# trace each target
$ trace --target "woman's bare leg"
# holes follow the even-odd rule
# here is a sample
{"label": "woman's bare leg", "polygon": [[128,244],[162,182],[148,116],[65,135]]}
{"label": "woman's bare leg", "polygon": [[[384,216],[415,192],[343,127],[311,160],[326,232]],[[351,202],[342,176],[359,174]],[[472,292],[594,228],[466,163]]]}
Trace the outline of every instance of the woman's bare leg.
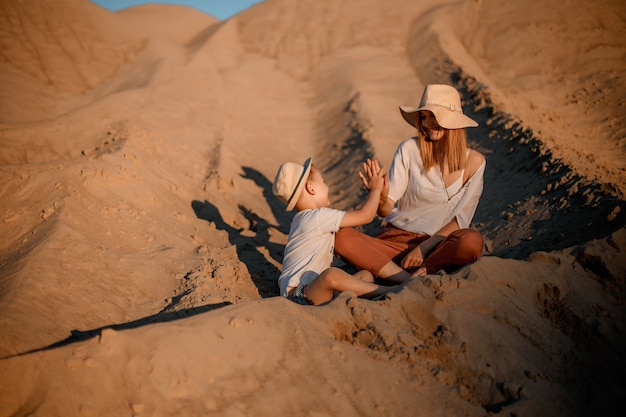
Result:
{"label": "woman's bare leg", "polygon": [[379,277],[395,283],[402,283],[406,281],[411,278],[412,274],[407,271],[403,269],[392,261],[383,266],[377,275]]}

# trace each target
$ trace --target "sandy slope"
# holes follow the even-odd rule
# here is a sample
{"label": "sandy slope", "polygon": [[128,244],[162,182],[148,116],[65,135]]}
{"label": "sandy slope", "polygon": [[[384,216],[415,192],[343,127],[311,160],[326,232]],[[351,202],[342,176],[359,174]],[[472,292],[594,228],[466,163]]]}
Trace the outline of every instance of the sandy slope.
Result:
{"label": "sandy slope", "polygon": [[[624,303],[626,236],[623,211],[625,146],[623,106],[624,12],[617,1],[571,2],[560,8],[539,2],[507,4],[486,0],[455,3],[386,1],[300,2],[269,0],[223,23],[183,6],[144,6],[112,14],[86,1],[45,1],[34,8],[12,0],[0,5],[0,80],[4,88],[0,100],[0,359],[0,415],[308,415],[312,416],[391,415],[610,415],[623,391]],[[397,143],[412,133],[398,115],[397,105],[416,103],[424,83],[450,82],[462,90],[467,111],[482,124],[470,133],[471,144],[487,156],[486,187],[474,224],[487,237],[486,257],[452,275],[434,275],[376,303],[344,294],[324,307],[302,307],[274,296],[290,215],[271,194],[271,181],[280,162],[311,157],[324,171],[337,208],[358,206],[363,194],[355,175],[360,160],[374,155],[387,166]]]}

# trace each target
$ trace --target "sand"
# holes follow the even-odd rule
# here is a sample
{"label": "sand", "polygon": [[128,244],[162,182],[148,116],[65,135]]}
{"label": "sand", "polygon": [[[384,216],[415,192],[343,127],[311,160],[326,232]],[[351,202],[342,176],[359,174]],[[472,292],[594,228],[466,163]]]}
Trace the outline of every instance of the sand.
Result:
{"label": "sand", "polygon": [[[615,415],[623,406],[624,383],[626,252],[626,118],[623,112],[626,94],[626,9],[617,1],[516,2],[363,0],[303,2],[268,0],[224,21],[183,6],[147,5],[112,13],[85,0],[5,1],[0,6],[0,334],[0,416],[436,416],[560,416]],[[291,216],[271,193],[271,182],[280,163],[312,157],[330,185],[332,205],[343,210],[359,206],[365,196],[356,174],[363,159],[376,156],[387,168],[398,142],[414,133],[399,115],[398,104],[416,105],[426,83],[449,83],[461,90],[465,109],[481,126],[468,132],[471,146],[486,155],[485,190],[472,225],[487,238],[482,259],[450,275],[442,272],[412,282],[380,301],[368,301],[345,292],[323,307],[301,306],[278,296],[277,281]],[[379,218],[363,229],[373,234],[382,225]]]}

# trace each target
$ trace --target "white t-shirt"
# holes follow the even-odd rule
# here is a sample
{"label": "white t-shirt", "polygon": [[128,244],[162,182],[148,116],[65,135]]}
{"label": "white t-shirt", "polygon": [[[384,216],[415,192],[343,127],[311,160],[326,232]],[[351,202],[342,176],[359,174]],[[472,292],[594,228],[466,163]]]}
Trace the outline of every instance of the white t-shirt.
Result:
{"label": "white t-shirt", "polygon": [[300,211],[294,216],[290,230],[282,264],[283,270],[278,280],[281,295],[286,296],[291,288],[295,288],[301,283],[306,285],[315,279],[321,272],[330,267],[333,261],[334,251],[335,233],[339,230],[341,221],[346,212],[329,208],[320,208],[320,209]]}
{"label": "white t-shirt", "polygon": [[387,218],[388,222],[401,229],[416,233],[434,234],[456,217],[460,228],[468,228],[475,213],[483,188],[483,177],[486,163],[482,164],[467,182],[463,184],[463,172],[459,179],[446,188],[441,172],[438,167],[434,167],[425,172],[423,166],[420,150],[416,138],[410,138],[403,141],[398,147],[394,155],[389,174],[389,197],[396,203],[392,212]]}

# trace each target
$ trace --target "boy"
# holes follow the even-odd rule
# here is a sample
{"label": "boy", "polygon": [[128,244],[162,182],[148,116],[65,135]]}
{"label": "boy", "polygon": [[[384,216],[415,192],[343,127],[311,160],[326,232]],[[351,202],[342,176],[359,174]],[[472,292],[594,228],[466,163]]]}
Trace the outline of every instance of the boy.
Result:
{"label": "boy", "polygon": [[281,295],[286,297],[297,303],[319,305],[332,300],[335,292],[351,291],[363,298],[374,298],[399,288],[375,285],[373,275],[367,271],[360,271],[352,275],[339,268],[332,267],[334,244],[334,234],[342,227],[353,227],[371,222],[376,214],[381,193],[388,176],[382,174],[378,161],[368,160],[364,167],[366,177],[361,177],[369,190],[368,199],[360,209],[352,211],[341,211],[330,208],[329,191],[320,171],[311,162],[309,157],[303,165],[289,162],[280,165],[273,186],[273,193],[287,205],[286,210],[298,210],[292,222],[283,260],[283,270],[278,281]]}

